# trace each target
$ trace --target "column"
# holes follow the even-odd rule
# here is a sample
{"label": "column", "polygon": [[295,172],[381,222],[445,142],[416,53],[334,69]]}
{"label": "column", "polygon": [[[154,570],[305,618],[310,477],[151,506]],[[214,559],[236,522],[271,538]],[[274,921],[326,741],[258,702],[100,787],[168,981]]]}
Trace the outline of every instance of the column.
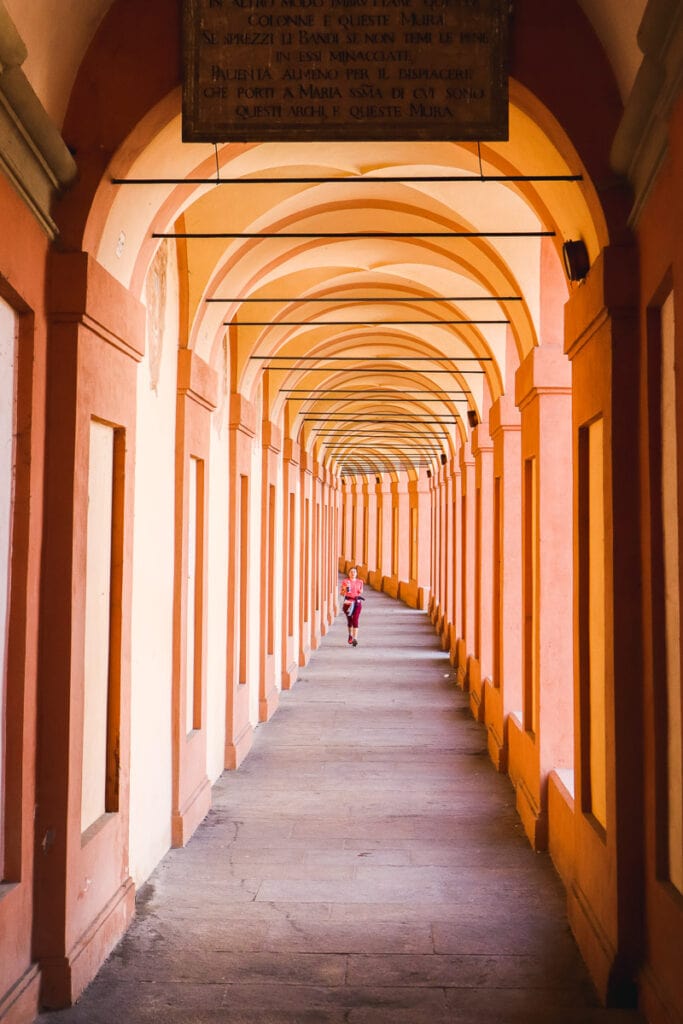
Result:
{"label": "column", "polygon": [[314,517],[315,508],[313,488],[313,458],[308,452],[300,451],[300,510],[299,583],[299,642],[298,663],[300,667],[307,664],[311,653],[313,602],[314,597],[312,584]]}
{"label": "column", "polygon": [[[133,499],[135,473],[137,368],[144,352],[145,309],[86,253],[52,254],[49,308],[46,480],[45,504],[48,523],[43,558],[42,626],[38,699],[41,708],[37,763],[34,955],[42,971],[42,1006],[55,1009],[73,1003],[128,927],[134,912],[134,884],[128,873],[130,733],[130,663]],[[95,754],[96,773],[84,772],[86,740]],[[76,881],[97,878],[93,887]]]}
{"label": "column", "polygon": [[283,555],[282,578],[282,632],[281,636],[282,690],[289,690],[293,686],[298,670],[299,596],[299,560],[297,556],[299,548],[299,504],[298,499],[300,475],[300,450],[297,443],[286,437],[283,447]]}
{"label": "column", "polygon": [[424,473],[417,478],[408,482],[408,555],[407,559],[408,581],[400,586],[400,597],[412,607],[423,609],[427,607],[430,593],[431,519],[430,481]]}
{"label": "column", "polygon": [[522,496],[522,588],[523,634],[522,721],[512,716],[509,728],[509,771],[516,784],[518,810],[533,846],[541,850],[547,846],[547,778],[550,770],[573,764],[572,538],[571,381],[570,364],[560,348],[533,348],[516,373],[516,400],[521,412]]}
{"label": "column", "polygon": [[[645,425],[639,409],[639,370],[638,265],[633,251],[622,247],[604,250],[592,268],[585,286],[575,291],[566,310],[566,350],[570,356],[573,388],[574,522],[574,619],[573,656],[577,671],[574,682],[573,813],[574,871],[567,898],[570,923],[602,998],[615,1005],[632,1004],[641,974],[643,899],[648,901],[650,922],[659,918],[660,935],[648,935],[653,962],[666,963],[670,979],[681,977],[668,939],[681,919],[681,898],[665,880],[662,830],[664,791],[652,789],[643,814],[643,717],[652,731],[649,772],[656,776],[665,766],[667,737],[660,732],[665,713],[666,653],[654,646],[654,661],[662,666],[651,691],[643,683],[641,633],[643,575],[661,572],[661,551],[642,549],[637,511],[638,475],[635,465],[639,443],[654,461],[661,457],[657,440],[663,418],[661,403],[661,364],[656,353],[661,340],[662,324],[652,323],[654,308],[649,311],[647,353],[651,408],[649,444],[641,438]],[[655,478],[639,482],[646,492],[646,516],[661,502],[662,481]],[[664,613],[655,607],[652,635],[664,646]]]}
{"label": "column", "polygon": [[508,762],[507,718],[515,712],[521,721],[522,710],[522,636],[521,479],[521,421],[519,412],[511,397],[503,396],[493,404],[489,415],[493,452],[494,493],[493,500],[493,628],[492,678],[485,685],[485,716],[490,757],[499,771],[506,771]]}
{"label": "column", "polygon": [[460,534],[460,572],[459,576],[460,592],[460,634],[457,641],[456,654],[457,662],[456,667],[458,684],[463,690],[469,687],[468,671],[468,660],[474,649],[475,603],[475,467],[469,439],[459,450],[460,474]]}
{"label": "column", "polygon": [[207,736],[206,679],[208,512],[211,412],[216,406],[218,382],[216,373],[191,350],[181,349],[178,354],[176,417],[176,461],[173,688],[172,729],[173,740],[172,803],[172,845],[183,847],[211,807],[211,789],[206,772]]}
{"label": "column", "polygon": [[237,768],[252,745],[253,729],[250,719],[250,688],[258,685],[256,667],[252,663],[250,647],[249,594],[250,506],[251,502],[250,485],[254,441],[257,431],[257,413],[255,407],[239,394],[230,395],[229,536],[228,559],[229,572],[228,585],[228,635],[225,768]]}
{"label": "column", "polygon": [[270,719],[278,705],[279,695],[276,679],[277,665],[280,659],[276,657],[276,638],[278,631],[276,620],[276,595],[279,563],[277,552],[280,459],[282,452],[282,437],[280,429],[268,420],[262,423],[262,491],[260,593],[259,674],[259,721],[264,722]]}
{"label": "column", "polygon": [[472,431],[472,451],[475,462],[474,481],[475,485],[474,592],[474,651],[468,662],[469,698],[472,712],[477,721],[484,721],[485,705],[485,680],[490,679],[492,673],[493,623],[493,450],[488,422],[481,422]]}

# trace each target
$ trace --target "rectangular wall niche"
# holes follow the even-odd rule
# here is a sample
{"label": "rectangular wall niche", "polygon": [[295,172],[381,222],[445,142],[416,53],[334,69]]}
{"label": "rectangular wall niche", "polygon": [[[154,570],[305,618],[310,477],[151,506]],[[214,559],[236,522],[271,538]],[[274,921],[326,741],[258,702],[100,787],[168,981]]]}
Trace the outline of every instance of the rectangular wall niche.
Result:
{"label": "rectangular wall niche", "polygon": [[202,634],[203,552],[203,510],[204,506],[203,461],[190,456],[188,479],[188,519],[186,595],[187,608],[186,629],[186,727],[187,734],[201,727],[202,710],[201,706]]}
{"label": "rectangular wall niche", "polygon": [[538,697],[538,565],[539,558],[538,543],[538,492],[536,459],[530,458],[524,461],[524,476],[523,515],[524,519],[523,570],[524,656],[524,729],[535,735],[537,731],[539,702]]}
{"label": "rectangular wall niche", "polygon": [[602,418],[598,418],[579,431],[579,510],[581,525],[580,555],[581,567],[580,625],[583,775],[583,810],[591,815],[603,829],[607,829],[606,730],[605,567],[604,484],[604,431]]}
{"label": "rectangular wall niche", "polygon": [[14,482],[15,387],[15,373],[17,322],[15,312],[0,298],[0,881],[4,879],[5,843],[5,782],[7,658],[8,654],[7,648],[9,617],[11,534]]}
{"label": "rectangular wall niche", "polygon": [[115,455],[115,429],[109,425],[93,420],[90,425],[89,451],[85,605],[85,643],[81,828],[84,833],[107,809],[107,773],[109,730],[111,621],[112,593],[112,555]]}
{"label": "rectangular wall niche", "polygon": [[254,141],[415,141],[504,140],[508,138],[508,44],[509,0],[408,0],[380,5],[316,0],[294,4],[289,0],[250,2],[226,0],[184,0],[183,37],[183,140],[187,142]]}
{"label": "rectangular wall niche", "polygon": [[675,352],[675,329],[673,293],[670,293],[661,308],[661,435],[662,524],[663,528],[666,655],[666,763],[668,820],[667,824],[669,879],[679,892],[683,892],[683,737],[681,678],[681,653],[680,636],[681,614],[679,572],[679,508],[678,491],[679,485],[677,427],[677,402]]}

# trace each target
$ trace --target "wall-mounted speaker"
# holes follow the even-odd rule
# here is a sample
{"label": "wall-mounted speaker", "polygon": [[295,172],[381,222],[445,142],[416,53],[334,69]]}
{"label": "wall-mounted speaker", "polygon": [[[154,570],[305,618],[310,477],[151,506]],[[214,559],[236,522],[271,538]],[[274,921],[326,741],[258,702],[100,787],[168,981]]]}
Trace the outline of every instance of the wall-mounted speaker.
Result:
{"label": "wall-mounted speaker", "polygon": [[564,243],[562,248],[565,268],[568,277],[570,281],[583,281],[587,275],[590,268],[588,253],[584,242],[580,240],[571,240]]}

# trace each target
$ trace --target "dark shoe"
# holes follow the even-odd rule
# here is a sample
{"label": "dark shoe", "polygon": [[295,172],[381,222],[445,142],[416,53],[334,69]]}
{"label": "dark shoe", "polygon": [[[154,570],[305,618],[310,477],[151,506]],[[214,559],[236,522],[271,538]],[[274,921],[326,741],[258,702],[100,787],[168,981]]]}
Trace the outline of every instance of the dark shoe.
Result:
{"label": "dark shoe", "polygon": [[358,643],[357,639],[354,639],[351,641],[353,646],[355,647],[359,644]]}

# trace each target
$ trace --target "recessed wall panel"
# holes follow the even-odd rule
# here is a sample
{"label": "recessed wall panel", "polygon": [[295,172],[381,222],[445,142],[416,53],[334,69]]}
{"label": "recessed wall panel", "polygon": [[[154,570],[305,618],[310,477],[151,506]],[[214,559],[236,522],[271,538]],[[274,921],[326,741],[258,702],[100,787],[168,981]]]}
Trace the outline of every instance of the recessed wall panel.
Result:
{"label": "recessed wall panel", "polygon": [[11,535],[14,481],[14,452],[15,412],[14,393],[17,323],[14,311],[0,298],[0,881],[4,876],[4,844],[6,693],[8,623],[9,611]]}
{"label": "recessed wall panel", "polygon": [[109,686],[111,608],[111,568],[114,471],[114,428],[93,420],[90,424],[86,558],[85,641],[81,825],[83,832],[106,811],[107,725]]}

